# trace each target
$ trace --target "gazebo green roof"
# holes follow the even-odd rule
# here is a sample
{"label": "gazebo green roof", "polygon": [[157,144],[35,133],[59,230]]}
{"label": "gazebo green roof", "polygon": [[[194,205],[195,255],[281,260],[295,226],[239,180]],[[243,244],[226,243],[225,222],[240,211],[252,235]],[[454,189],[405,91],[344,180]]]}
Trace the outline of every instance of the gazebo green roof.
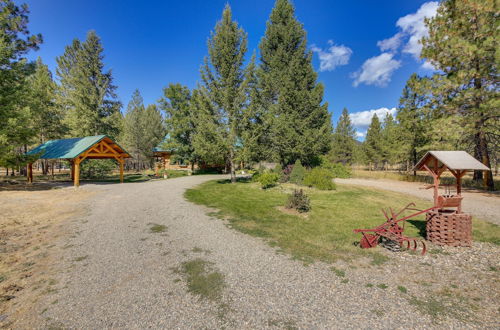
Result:
{"label": "gazebo green roof", "polygon": [[176,151],[172,148],[165,148],[164,145],[169,142],[170,138],[170,136],[168,133],[164,138],[157,146],[153,148],[153,152],[171,152]]}
{"label": "gazebo green roof", "polygon": [[94,145],[107,137],[106,135],[99,135],[95,136],[90,136],[79,138],[75,138],[52,140],[46,142],[26,153],[28,155],[32,155],[41,154],[40,159],[74,159],[86,151]]}

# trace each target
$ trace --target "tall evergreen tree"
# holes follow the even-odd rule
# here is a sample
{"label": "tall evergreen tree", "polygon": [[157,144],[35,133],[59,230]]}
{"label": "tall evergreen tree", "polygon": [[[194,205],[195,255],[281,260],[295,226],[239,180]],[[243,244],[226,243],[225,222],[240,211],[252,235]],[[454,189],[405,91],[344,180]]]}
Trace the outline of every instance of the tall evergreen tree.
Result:
{"label": "tall evergreen tree", "polygon": [[115,93],[116,87],[113,83],[112,71],[104,71],[103,54],[103,49],[101,41],[94,31],[90,31],[87,35],[87,39],[82,43],[75,39],[70,46],[66,47],[65,52],[61,57],[57,58],[58,67],[56,72],[61,82],[61,93],[59,98],[61,106],[67,111],[65,121],[69,128],[71,136],[81,136],[105,134],[114,137],[118,135],[117,123],[121,105]]}
{"label": "tall evergreen tree", "polygon": [[401,142],[400,129],[394,118],[391,113],[387,113],[384,119],[383,126],[381,134],[382,140],[382,155],[385,165],[393,165],[399,162],[403,157],[403,146]]}
{"label": "tall evergreen tree", "polygon": [[241,124],[241,137],[240,135],[241,145],[239,151],[239,160],[245,163],[255,162],[265,160],[268,155],[266,146],[268,142],[266,133],[267,129],[266,112],[263,106],[262,101],[261,92],[258,85],[258,81],[256,63],[256,57],[254,53],[246,69],[247,91],[247,107],[243,114],[243,118]]}
{"label": "tall evergreen tree", "polygon": [[26,105],[28,91],[27,76],[32,73],[32,67],[28,65],[25,55],[31,50],[37,50],[39,45],[42,41],[41,35],[31,35],[27,27],[29,11],[27,5],[17,6],[12,0],[0,0],[0,165],[7,166],[19,165],[22,160],[20,156],[20,148],[27,143],[32,136],[32,131],[29,127],[30,114]]}
{"label": "tall evergreen tree", "polygon": [[427,96],[422,87],[426,78],[422,78],[415,74],[412,74],[405,86],[400,100],[396,117],[400,127],[400,134],[403,152],[407,156],[402,158],[411,159],[411,167],[408,163],[407,170],[414,167],[419,159],[425,151],[421,148],[427,144],[429,136],[430,119],[429,110],[427,106],[429,102]]}
{"label": "tall evergreen tree", "polygon": [[170,84],[163,91],[164,95],[160,100],[160,108],[166,113],[166,124],[168,136],[165,147],[171,149],[175,149],[175,156],[180,159],[190,162],[193,167],[197,159],[194,148],[193,142],[196,126],[196,108],[191,101],[191,92],[188,87],[178,84]]}
{"label": "tall evergreen tree", "polygon": [[379,120],[377,115],[374,114],[370,125],[367,131],[367,134],[364,143],[364,147],[367,158],[369,162],[373,165],[376,170],[379,166],[383,158],[382,128]]}
{"label": "tall evergreen tree", "polygon": [[327,153],[331,145],[331,117],[327,109],[327,104],[323,102],[323,85],[317,82],[317,75],[312,65],[312,53],[307,48],[306,33],[301,23],[296,19],[293,7],[289,0],[277,0],[270,16],[264,36],[260,44],[261,62],[258,73],[264,108],[270,112],[268,116],[269,138],[270,143],[268,147],[273,157],[284,165],[294,163],[297,158],[307,165],[315,163],[319,155]]}
{"label": "tall evergreen tree", "polygon": [[142,119],[144,115],[145,109],[143,102],[143,98],[137,88],[133,93],[132,97],[127,106],[126,112],[123,121],[123,131],[121,136],[121,140],[127,151],[133,155],[134,168],[138,169],[141,163],[146,160],[143,154],[143,147],[145,143],[144,130]]}
{"label": "tall evergreen tree", "polygon": [[40,57],[36,60],[36,68],[34,74],[30,76],[28,81],[29,85],[30,97],[29,104],[32,121],[37,139],[37,143],[43,143],[51,139],[56,139],[62,137],[65,132],[62,122],[63,116],[61,109],[57,107],[55,102],[57,86],[47,65],[43,63]]}
{"label": "tall evergreen tree", "polygon": [[165,138],[166,130],[163,117],[158,107],[154,104],[150,104],[145,108],[144,113],[141,119],[143,130],[144,130],[143,135],[144,144],[142,145],[143,154],[149,161],[151,168],[153,165],[153,149]]}
{"label": "tall evergreen tree", "polygon": [[353,162],[354,154],[356,132],[351,122],[349,114],[347,108],[344,108],[337,124],[333,137],[333,143],[331,153],[331,157],[333,161],[340,162],[344,164],[350,164]]}
{"label": "tall evergreen tree", "polygon": [[230,6],[226,5],[222,15],[222,19],[216,24],[215,29],[208,41],[208,55],[201,70],[202,84],[199,89],[197,104],[199,113],[196,132],[193,143],[197,154],[201,156],[204,160],[218,158],[223,158],[226,164],[230,166],[231,182],[236,182],[235,172],[239,149],[241,132],[241,123],[246,101],[246,88],[245,71],[243,67],[244,57],[247,50],[247,35],[232,18]]}
{"label": "tall evergreen tree", "polygon": [[[497,3],[493,0],[473,0],[467,1],[445,0],[440,3],[436,16],[426,22],[430,34],[422,40],[422,57],[426,59],[440,71],[433,78],[439,83],[434,91],[434,97],[442,102],[442,106],[451,114],[462,116],[466,119],[467,128],[474,141],[474,156],[482,161],[486,166],[490,167],[490,146],[498,141],[500,132],[499,104],[498,43],[498,10]],[[484,178],[485,183],[490,189],[494,188],[492,172],[488,171]],[[476,171],[473,178],[482,179],[482,172]]]}

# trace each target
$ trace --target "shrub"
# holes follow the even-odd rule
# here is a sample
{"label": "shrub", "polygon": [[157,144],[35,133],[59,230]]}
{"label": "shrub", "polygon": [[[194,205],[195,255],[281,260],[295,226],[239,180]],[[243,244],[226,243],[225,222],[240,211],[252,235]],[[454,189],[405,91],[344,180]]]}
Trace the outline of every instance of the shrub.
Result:
{"label": "shrub", "polygon": [[320,190],[331,190],[335,189],[335,185],[333,181],[333,177],[332,172],[324,168],[317,167],[307,172],[307,173],[304,179],[303,184],[310,187],[314,187]]}
{"label": "shrub", "polygon": [[112,173],[112,172],[117,166],[116,161],[109,159],[85,159],[81,164],[81,174],[83,178],[101,179]]}
{"label": "shrub", "polygon": [[324,158],[323,158],[321,162],[321,167],[326,169],[329,170],[332,174],[334,178],[349,178],[352,176],[351,169],[347,166],[346,166],[341,163],[334,163],[329,161]]}
{"label": "shrub", "polygon": [[293,166],[293,168],[290,174],[290,178],[289,181],[296,184],[302,184],[306,171],[304,167],[302,165],[300,160],[297,160]]}
{"label": "shrub", "polygon": [[257,170],[252,174],[251,181],[254,182],[259,182],[259,179],[262,174],[263,173],[258,170]]}
{"label": "shrub", "polygon": [[261,185],[263,189],[267,189],[272,187],[276,185],[278,181],[279,178],[277,174],[272,172],[263,172],[258,178],[258,180]]}
{"label": "shrub", "polygon": [[303,191],[302,189],[299,190],[295,189],[291,195],[289,197],[285,206],[286,208],[291,209],[295,209],[299,212],[301,213],[308,212],[310,209],[310,201],[308,197]]}

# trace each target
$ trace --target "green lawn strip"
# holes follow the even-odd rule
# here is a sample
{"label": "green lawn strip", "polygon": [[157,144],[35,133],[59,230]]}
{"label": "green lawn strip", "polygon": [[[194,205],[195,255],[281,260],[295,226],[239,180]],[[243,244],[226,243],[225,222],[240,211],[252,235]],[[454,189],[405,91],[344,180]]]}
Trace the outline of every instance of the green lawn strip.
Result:
{"label": "green lawn strip", "polygon": [[[220,210],[214,214],[229,221],[231,227],[247,234],[266,238],[272,246],[277,246],[297,259],[308,262],[316,260],[332,262],[338,259],[348,259],[364,255],[379,260],[381,255],[374,250],[363,250],[353,244],[359,241],[361,235],[353,233],[354,228],[371,228],[381,224],[385,220],[380,209],[390,207],[397,211],[410,202],[416,202],[418,208],[430,207],[430,202],[421,200],[414,197],[398,193],[357,186],[339,185],[336,191],[321,191],[305,188],[306,193],[310,196],[312,209],[306,219],[281,212],[277,207],[283,206],[288,196],[287,192],[292,190],[293,186],[285,185],[263,191],[256,183],[240,182],[233,184],[221,180],[207,182],[186,192],[186,199],[196,203]],[[499,227],[479,220],[474,220],[475,240],[497,242],[500,232]],[[425,227],[424,215],[406,222],[405,234],[411,237],[420,237]]]}

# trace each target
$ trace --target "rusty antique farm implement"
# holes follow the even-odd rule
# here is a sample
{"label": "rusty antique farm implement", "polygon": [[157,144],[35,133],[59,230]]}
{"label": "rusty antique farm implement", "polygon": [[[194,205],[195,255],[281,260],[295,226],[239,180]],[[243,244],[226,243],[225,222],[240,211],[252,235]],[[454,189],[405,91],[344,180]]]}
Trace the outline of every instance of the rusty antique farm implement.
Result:
{"label": "rusty antique farm implement", "polygon": [[[371,248],[376,246],[381,242],[385,240],[405,248],[416,250],[419,244],[422,246],[422,254],[426,253],[426,246],[423,241],[408,237],[403,234],[405,221],[424,213],[426,214],[426,237],[428,241],[438,245],[461,246],[472,246],[472,215],[462,212],[461,180],[467,171],[476,170],[487,171],[491,170],[464,151],[430,151],[414,166],[414,171],[426,170],[431,176],[434,183],[425,188],[433,188],[434,206],[424,210],[415,209],[415,204],[411,203],[395,214],[392,208],[382,211],[387,221],[374,229],[355,229],[354,232],[363,234],[360,243],[361,248]],[[440,177],[447,169],[456,179],[454,186],[456,186],[455,192],[451,191],[451,185],[440,185]],[[402,213],[409,210],[417,212],[407,216],[401,216]],[[446,187],[444,194],[439,194],[439,187]]]}
{"label": "rusty antique farm implement", "polygon": [[[416,250],[420,242],[422,249],[422,254],[425,254],[426,250],[426,245],[422,240],[418,240],[405,236],[403,233],[406,221],[407,220],[437,208],[434,206],[424,210],[415,209],[415,203],[410,203],[396,214],[393,209],[389,207],[388,211],[381,209],[386,219],[386,222],[372,229],[355,229],[354,233],[361,233],[362,237],[360,243],[361,248],[371,248],[377,246],[382,237],[392,242],[398,243],[401,247]],[[417,212],[407,216],[400,217],[403,212],[409,210]]]}

